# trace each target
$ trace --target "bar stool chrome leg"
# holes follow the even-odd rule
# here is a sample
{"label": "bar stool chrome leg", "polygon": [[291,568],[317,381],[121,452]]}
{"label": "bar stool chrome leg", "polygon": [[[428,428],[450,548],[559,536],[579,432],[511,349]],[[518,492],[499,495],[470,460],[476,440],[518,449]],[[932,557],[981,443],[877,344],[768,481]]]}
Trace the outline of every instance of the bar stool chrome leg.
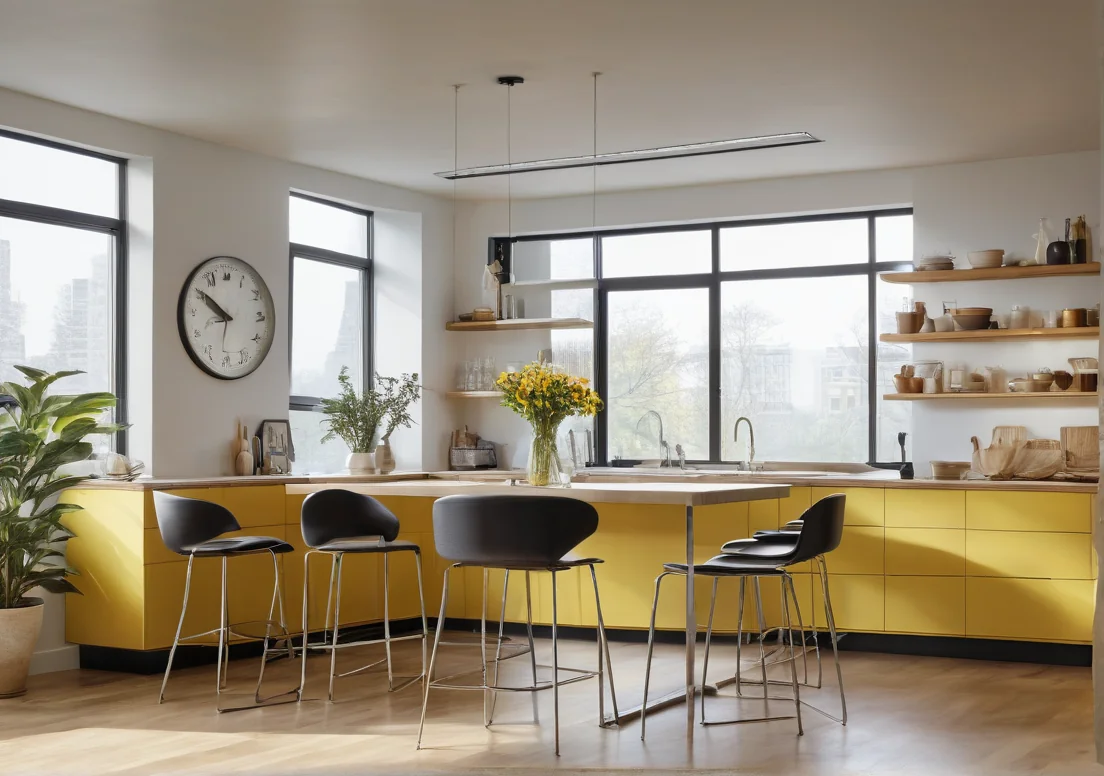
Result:
{"label": "bar stool chrome leg", "polygon": [[600,725],[615,724],[620,715],[619,714],[608,636],[605,626],[601,606],[595,566],[590,564],[590,572],[595,594],[596,614],[599,644],[599,682],[601,691],[602,676],[601,672],[603,655],[604,654],[606,672],[608,675],[611,703],[613,710],[613,718],[608,724],[604,716],[604,696],[600,693]]}
{"label": "bar stool chrome leg", "polygon": [[334,618],[330,648],[330,665],[328,691],[328,699],[331,703],[334,698],[334,689],[336,670],[337,647],[339,635],[340,613],[342,586],[343,553],[334,553],[333,567],[335,571],[336,583],[336,589],[334,593],[335,604],[334,609]]}
{"label": "bar stool chrome leg", "polygon": [[448,602],[450,573],[455,566],[454,564],[446,568],[443,575],[443,583],[441,604],[439,616],[437,623],[433,648],[431,652],[426,679],[424,686],[423,701],[416,745],[416,750],[420,750],[422,741],[427,710],[429,693],[432,686],[436,659],[444,627]]}
{"label": "bar stool chrome leg", "polygon": [[654,644],[656,616],[658,607],[658,602],[662,580],[673,572],[664,571],[656,577],[654,595],[650,621],[642,706],[641,707],[641,741],[645,740],[648,699],[651,666]]}
{"label": "bar stool chrome leg", "polygon": [[388,691],[393,693],[394,687],[392,661],[389,607],[389,554],[384,553],[383,557],[384,577],[384,583],[383,587],[384,597],[384,638],[387,669],[388,685]]}
{"label": "bar stool chrome leg", "polygon": [[[795,713],[798,726],[798,735],[803,736],[803,728],[801,716],[801,706],[799,684],[797,677],[796,656],[792,637],[790,643],[790,662],[792,690],[795,707]],[[787,584],[795,602],[797,597],[792,578],[789,574],[784,572],[782,576],[782,581],[784,592]],[[788,601],[784,595],[783,600],[783,614],[787,631],[791,628],[791,621]],[[764,691],[766,691],[766,685],[764,681]]]}
{"label": "bar stool chrome leg", "polygon": [[159,704],[163,703],[167,684],[170,675],[175,653],[180,642],[182,629],[188,605],[194,558],[194,553],[188,556],[185,586],[181,612],[173,642],[168,658],[166,669],[163,679],[158,700]]}
{"label": "bar stool chrome leg", "polygon": [[838,651],[838,641],[834,618],[834,613],[831,602],[827,574],[826,559],[820,555],[819,562],[826,617],[832,648],[840,694],[842,716],[839,720],[843,725],[847,725],[847,711],[843,680]]}
{"label": "bar stool chrome leg", "polygon": [[552,570],[552,643],[553,665],[553,688],[555,755],[560,756],[559,704],[559,688],[560,684],[559,675],[558,646],[558,611],[557,572]]}

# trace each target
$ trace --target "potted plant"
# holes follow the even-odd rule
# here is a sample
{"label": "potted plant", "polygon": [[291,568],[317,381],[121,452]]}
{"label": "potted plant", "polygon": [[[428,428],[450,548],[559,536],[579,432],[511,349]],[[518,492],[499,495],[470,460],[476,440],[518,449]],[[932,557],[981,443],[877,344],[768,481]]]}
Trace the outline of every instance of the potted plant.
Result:
{"label": "potted plant", "polygon": [[597,392],[590,388],[586,378],[576,377],[558,370],[546,363],[530,363],[518,372],[503,372],[496,382],[496,388],[503,396],[502,404],[527,420],[532,427],[533,435],[527,467],[527,476],[530,486],[560,485],[560,467],[557,446],[557,431],[563,420],[570,416],[594,416],[604,406]]}
{"label": "potted plant", "polygon": [[395,378],[376,375],[376,388],[366,388],[358,395],[348,374],[348,367],[343,367],[337,379],[341,388],[338,398],[322,399],[322,409],[328,429],[322,439],[324,443],[339,437],[349,447],[350,453],[346,460],[346,467],[350,474],[373,474],[380,463],[376,444],[377,433],[382,425],[386,430],[382,437],[385,449],[384,466],[388,472],[394,469],[394,461],[389,444],[390,435],[401,425],[407,427],[413,422],[407,409],[418,397],[417,374]]}
{"label": "potted plant", "polygon": [[386,414],[385,430],[376,449],[376,466],[383,475],[392,472],[396,465],[390,443],[391,434],[400,427],[410,428],[414,421],[409,411],[411,405],[420,398],[420,387],[417,382],[418,374],[404,374],[399,378],[377,376],[376,383],[381,386]]}
{"label": "potted plant", "polygon": [[0,384],[0,499],[0,698],[24,694],[31,657],[41,628],[44,600],[28,595],[37,587],[53,593],[80,592],[67,578],[76,572],[63,564],[64,552],[58,545],[74,535],[61,523],[64,515],[82,509],[77,505],[56,502],[59,493],[82,482],[86,477],[60,473],[62,466],[88,459],[94,450],[85,437],[116,432],[122,426],[99,423],[99,416],[117,403],[113,394],[47,395],[47,390],[55,381],[80,372],[70,371],[52,373],[24,366],[14,367],[26,377],[26,385],[14,381]]}

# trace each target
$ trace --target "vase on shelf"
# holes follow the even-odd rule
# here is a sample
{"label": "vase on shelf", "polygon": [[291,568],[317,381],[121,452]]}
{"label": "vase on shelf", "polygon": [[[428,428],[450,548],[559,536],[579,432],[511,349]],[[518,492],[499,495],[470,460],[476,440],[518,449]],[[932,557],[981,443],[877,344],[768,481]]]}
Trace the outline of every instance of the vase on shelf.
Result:
{"label": "vase on shelf", "polygon": [[389,441],[385,440],[380,442],[376,447],[375,456],[375,465],[380,474],[388,474],[394,471],[396,467],[396,462]]}
{"label": "vase on shelf", "polygon": [[531,443],[527,467],[527,480],[530,485],[541,487],[559,487],[561,483],[561,471],[556,441],[558,425],[535,425],[533,427],[533,439]]}
{"label": "vase on shelf", "polygon": [[346,459],[346,468],[349,474],[356,475],[368,475],[376,473],[376,462],[375,453],[371,452],[351,452]]}

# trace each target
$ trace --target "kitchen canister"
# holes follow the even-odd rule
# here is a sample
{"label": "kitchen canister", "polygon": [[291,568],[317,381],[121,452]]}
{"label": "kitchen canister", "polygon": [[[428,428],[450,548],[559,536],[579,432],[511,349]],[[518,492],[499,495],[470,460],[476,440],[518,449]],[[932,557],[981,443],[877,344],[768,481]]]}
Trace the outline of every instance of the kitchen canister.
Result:
{"label": "kitchen canister", "polygon": [[1086,308],[1068,308],[1062,310],[1061,319],[1063,328],[1071,328],[1084,327],[1086,324]]}

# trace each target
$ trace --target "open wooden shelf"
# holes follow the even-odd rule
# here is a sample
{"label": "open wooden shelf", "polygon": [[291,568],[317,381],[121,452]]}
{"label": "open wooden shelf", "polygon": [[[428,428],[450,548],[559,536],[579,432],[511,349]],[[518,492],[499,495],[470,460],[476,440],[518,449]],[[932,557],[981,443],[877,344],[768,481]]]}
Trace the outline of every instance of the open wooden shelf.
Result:
{"label": "open wooden shelf", "polygon": [[467,322],[453,321],[447,322],[445,328],[449,331],[493,331],[574,329],[593,328],[593,321],[577,318],[522,318],[493,321],[473,321]]}
{"label": "open wooden shelf", "polygon": [[910,334],[883,334],[879,336],[880,341],[888,343],[960,342],[969,342],[1010,341],[1036,339],[1085,338],[1098,338],[1100,334],[1100,327],[1078,327],[1072,328],[991,329],[967,331],[938,332]]}
{"label": "open wooden shelf", "polygon": [[1053,265],[1010,266],[988,269],[965,269],[918,271],[886,273],[879,276],[886,282],[911,284],[920,283],[1018,279],[1027,278],[1096,275],[1100,274],[1101,263],[1090,262],[1083,264]]}
{"label": "open wooden shelf", "polygon": [[885,401],[985,401],[989,400],[1015,402],[1028,402],[1056,400],[1061,401],[1084,401],[1092,403],[1097,402],[1098,394],[1094,392],[1060,391],[1052,392],[1018,392],[996,393],[969,392],[961,393],[911,394],[887,394],[882,396]]}
{"label": "open wooden shelf", "polygon": [[482,399],[501,398],[502,394],[497,391],[450,391],[446,393],[447,398],[468,399]]}

